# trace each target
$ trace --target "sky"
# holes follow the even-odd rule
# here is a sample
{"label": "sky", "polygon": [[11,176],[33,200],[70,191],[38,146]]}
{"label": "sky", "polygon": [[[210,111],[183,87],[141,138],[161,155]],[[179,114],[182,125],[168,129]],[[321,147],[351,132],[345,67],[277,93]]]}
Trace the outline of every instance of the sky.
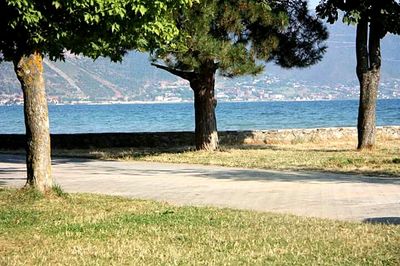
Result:
{"label": "sky", "polygon": [[310,0],[308,1],[309,3],[309,8],[313,8],[314,9],[319,2],[319,0]]}

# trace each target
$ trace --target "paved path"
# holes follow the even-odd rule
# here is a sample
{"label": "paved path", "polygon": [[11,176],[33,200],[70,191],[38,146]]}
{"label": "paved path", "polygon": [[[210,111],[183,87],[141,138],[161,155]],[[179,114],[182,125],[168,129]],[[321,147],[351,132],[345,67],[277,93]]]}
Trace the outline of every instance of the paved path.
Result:
{"label": "paved path", "polygon": [[[295,214],[305,216],[321,217],[344,220],[357,220],[374,219],[386,217],[400,221],[400,178],[376,178],[338,174],[270,171],[195,165],[151,163],[143,162],[129,162],[103,161],[79,159],[54,159],[53,164],[53,174],[57,182],[66,192],[83,192],[98,193],[164,201],[179,205],[217,206]],[[0,155],[0,186],[22,186],[25,181],[25,166],[23,157],[14,155]]]}

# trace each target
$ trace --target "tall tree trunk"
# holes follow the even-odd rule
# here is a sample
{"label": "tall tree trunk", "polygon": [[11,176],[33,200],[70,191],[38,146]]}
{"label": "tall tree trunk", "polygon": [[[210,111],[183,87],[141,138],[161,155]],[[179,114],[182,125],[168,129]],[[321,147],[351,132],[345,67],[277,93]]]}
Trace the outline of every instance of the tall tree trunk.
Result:
{"label": "tall tree trunk", "polygon": [[370,26],[369,43],[367,47],[368,37],[368,22],[362,18],[357,26],[356,48],[357,54],[357,74],[360,85],[360,97],[358,119],[357,129],[358,131],[358,149],[373,148],[375,144],[376,128],[376,109],[377,95],[380,78],[380,67],[381,63],[380,44],[380,37],[378,31],[377,25],[372,22]]}
{"label": "tall tree trunk", "polygon": [[214,95],[215,79],[215,75],[216,69],[212,61],[210,69],[210,65],[207,65],[202,68],[202,72],[190,81],[190,85],[194,92],[195,123],[195,142],[197,150],[205,150],[212,151],[218,149],[218,138],[217,125],[215,111],[217,101]]}
{"label": "tall tree trunk", "polygon": [[14,61],[14,65],[15,71],[20,82],[24,98],[24,113],[26,132],[26,143],[27,186],[31,186],[36,188],[40,191],[45,192],[52,188],[53,184],[51,173],[51,152],[49,126],[48,110],[43,73],[43,67],[42,56],[38,53],[34,53],[28,56],[21,56]]}

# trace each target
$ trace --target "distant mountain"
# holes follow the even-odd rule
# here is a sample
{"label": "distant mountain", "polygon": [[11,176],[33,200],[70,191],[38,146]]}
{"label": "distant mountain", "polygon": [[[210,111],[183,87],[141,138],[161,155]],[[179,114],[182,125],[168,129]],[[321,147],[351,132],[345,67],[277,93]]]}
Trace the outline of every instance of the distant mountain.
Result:
{"label": "distant mountain", "polygon": [[[355,45],[355,27],[346,25],[341,23],[337,23],[333,25],[328,25],[329,33],[329,38],[327,42],[328,49],[322,61],[316,65],[306,69],[295,69],[287,70],[271,65],[267,65],[267,71],[272,74],[283,77],[306,81],[318,85],[328,85],[358,83],[355,71],[356,64]],[[381,46],[382,54],[382,81],[384,82],[393,79],[400,79],[400,36],[388,35],[382,40]]]}
{"label": "distant mountain", "polygon": [[[191,100],[192,94],[187,83],[168,73],[150,66],[147,54],[131,52],[125,57],[122,63],[112,63],[107,59],[102,58],[95,61],[84,57],[68,55],[65,62],[51,62],[45,59],[45,78],[49,97],[55,101],[67,102],[80,101],[118,101]],[[355,73],[355,28],[338,23],[329,27],[330,37],[327,43],[328,49],[322,61],[318,64],[306,69],[283,69],[271,64],[267,64],[265,72],[257,77],[244,77],[235,79],[217,78],[217,88],[220,96],[227,100],[253,100],[262,99],[266,100],[283,99],[341,99],[357,97],[357,81]],[[383,55],[381,97],[400,97],[400,36],[387,35],[382,42],[382,51]],[[16,97],[20,97],[21,91],[11,63],[1,63],[0,68],[0,102],[12,101]]]}

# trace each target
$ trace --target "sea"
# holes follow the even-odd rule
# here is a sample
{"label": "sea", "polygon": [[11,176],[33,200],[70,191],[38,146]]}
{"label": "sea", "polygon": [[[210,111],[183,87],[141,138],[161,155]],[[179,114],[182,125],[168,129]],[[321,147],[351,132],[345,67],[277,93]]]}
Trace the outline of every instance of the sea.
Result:
{"label": "sea", "polygon": [[[50,127],[51,133],[79,133],[122,132],[155,132],[178,131],[194,131],[194,114],[193,103],[148,103],[144,104],[66,105],[49,105]],[[332,101],[272,102],[219,102],[216,109],[218,130],[255,130],[301,128],[348,127],[355,127],[357,123],[358,100],[333,100]],[[0,134],[21,134],[25,132],[22,106],[0,106]],[[377,106],[377,126],[400,125],[400,99],[392,99],[390,100],[379,100]]]}

